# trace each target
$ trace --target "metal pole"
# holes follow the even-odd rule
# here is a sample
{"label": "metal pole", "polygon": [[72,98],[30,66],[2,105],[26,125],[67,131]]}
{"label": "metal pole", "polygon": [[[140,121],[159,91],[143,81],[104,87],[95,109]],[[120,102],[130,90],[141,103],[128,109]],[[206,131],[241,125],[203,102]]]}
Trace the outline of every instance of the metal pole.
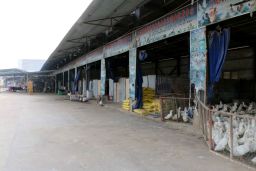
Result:
{"label": "metal pole", "polygon": [[75,79],[77,75],[77,67],[75,67]]}
{"label": "metal pole", "polygon": [[204,125],[203,123],[204,127],[203,130],[204,128],[205,139],[207,142],[207,132],[206,125],[207,125],[206,121],[205,108],[203,108],[203,121]]}
{"label": "metal pole", "polygon": [[209,117],[209,141],[210,147],[209,145],[210,150],[213,150],[212,134],[212,112],[210,111],[208,111]]}
{"label": "metal pole", "polygon": [[229,136],[230,140],[231,145],[229,146],[231,146],[230,149],[231,147],[230,152],[230,159],[233,159],[233,125],[232,127],[233,123],[233,117],[231,114],[230,119],[230,138]]}
{"label": "metal pole", "polygon": [[89,90],[88,77],[88,65],[86,64],[85,74],[86,84],[86,91]]}
{"label": "metal pole", "polygon": [[62,82],[63,80],[62,84],[63,82],[63,87],[65,87],[65,73],[64,75],[65,72],[62,73],[62,79],[63,77]]}
{"label": "metal pole", "polygon": [[191,80],[188,82],[190,82],[189,85],[190,83],[189,90],[189,107],[191,107]]}
{"label": "metal pole", "polygon": [[57,75],[55,75],[55,95],[57,92]]}
{"label": "metal pole", "polygon": [[165,121],[163,111],[163,100],[164,99],[160,98],[160,102],[161,110],[160,108],[161,112],[160,110],[161,116],[161,120],[164,121]]}
{"label": "metal pole", "polygon": [[70,91],[70,70],[68,70],[68,82],[67,87],[68,85],[68,91]]}
{"label": "metal pole", "polygon": [[[28,88],[28,74],[26,74],[26,87]],[[26,90],[28,91],[28,89]]]}

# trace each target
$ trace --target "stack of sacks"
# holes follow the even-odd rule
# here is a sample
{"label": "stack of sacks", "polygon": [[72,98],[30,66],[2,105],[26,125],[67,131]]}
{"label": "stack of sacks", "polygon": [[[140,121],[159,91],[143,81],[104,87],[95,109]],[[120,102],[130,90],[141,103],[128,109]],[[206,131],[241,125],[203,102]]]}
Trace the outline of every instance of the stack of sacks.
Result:
{"label": "stack of sacks", "polygon": [[155,95],[155,91],[153,89],[149,88],[143,88],[143,103],[152,103]]}
{"label": "stack of sacks", "polygon": [[148,102],[143,104],[143,109],[144,109],[149,113],[160,113],[160,100],[156,99],[154,100],[150,103],[148,103]]}
{"label": "stack of sacks", "polygon": [[143,109],[145,109],[147,113],[160,113],[160,101],[156,99],[154,99],[155,93],[155,91],[153,89],[149,88],[143,88]]}
{"label": "stack of sacks", "polygon": [[154,110],[154,112],[160,114],[161,107],[160,102],[160,100],[159,99],[155,99],[153,102]]}
{"label": "stack of sacks", "polygon": [[150,88],[145,88],[144,86],[143,91],[143,109],[147,110],[146,111],[146,113],[152,113],[153,111],[154,106],[152,105],[155,93],[155,91],[154,90]]}
{"label": "stack of sacks", "polygon": [[122,108],[126,110],[129,110],[130,108],[130,101],[131,100],[127,99],[123,101]]}

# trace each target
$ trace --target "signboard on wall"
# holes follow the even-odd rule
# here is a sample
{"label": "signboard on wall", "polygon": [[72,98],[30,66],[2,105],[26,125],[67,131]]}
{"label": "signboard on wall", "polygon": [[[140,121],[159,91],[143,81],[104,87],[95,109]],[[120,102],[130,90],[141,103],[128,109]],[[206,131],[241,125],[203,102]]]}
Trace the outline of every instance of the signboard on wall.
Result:
{"label": "signboard on wall", "polygon": [[128,35],[119,39],[115,40],[114,41],[110,43],[105,46],[105,57],[109,57],[113,56],[129,51],[131,40],[131,34],[128,34]]}
{"label": "signboard on wall", "polygon": [[206,31],[205,27],[204,27],[190,32],[190,75],[191,85],[192,83],[195,85],[195,89],[198,91],[199,90],[205,90],[206,88],[206,69],[207,63],[206,65],[207,60],[207,56]]}
{"label": "signboard on wall", "polygon": [[137,53],[137,49],[135,48],[133,48],[129,50],[129,85],[130,83],[129,88],[130,96],[131,100],[135,100],[135,90],[136,74],[136,67]]}
{"label": "signboard on wall", "polygon": [[190,5],[178,11],[163,17],[151,23],[136,31],[136,37],[137,45],[138,47],[146,45],[155,42],[183,33],[187,32],[196,28],[197,28],[197,6],[195,2],[194,5]]}
{"label": "signboard on wall", "polygon": [[204,26],[218,22],[232,18],[245,14],[249,13],[256,10],[256,0],[245,0],[247,1],[239,0],[199,0],[198,3],[198,26]]}

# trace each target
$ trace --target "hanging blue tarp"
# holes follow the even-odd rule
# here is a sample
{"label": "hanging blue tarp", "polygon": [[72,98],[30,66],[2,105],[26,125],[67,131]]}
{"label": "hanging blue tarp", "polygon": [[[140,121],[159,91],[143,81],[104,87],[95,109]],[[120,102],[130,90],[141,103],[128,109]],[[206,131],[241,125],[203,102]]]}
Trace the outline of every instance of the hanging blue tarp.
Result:
{"label": "hanging blue tarp", "polygon": [[137,72],[136,76],[137,74],[136,85],[136,96],[135,96],[137,100],[136,106],[133,108],[138,109],[139,109],[143,107],[143,90],[142,86],[143,82],[142,70],[140,61],[138,61],[137,68]]}
{"label": "hanging blue tarp", "polygon": [[210,99],[213,95],[213,88],[214,84],[218,82],[220,79],[222,73],[222,69],[224,64],[227,53],[228,48],[230,40],[230,29],[224,29],[221,31],[214,31],[210,32],[208,43],[209,49],[209,85],[208,96]]}
{"label": "hanging blue tarp", "polygon": [[139,60],[137,65],[137,69],[136,76],[137,76],[136,83],[136,96],[135,96],[137,100],[137,102],[134,108],[137,109],[139,109],[143,107],[143,87],[142,89],[143,81],[143,76],[142,72],[141,61],[144,61],[148,56],[146,51],[144,50],[143,50],[139,52]]}

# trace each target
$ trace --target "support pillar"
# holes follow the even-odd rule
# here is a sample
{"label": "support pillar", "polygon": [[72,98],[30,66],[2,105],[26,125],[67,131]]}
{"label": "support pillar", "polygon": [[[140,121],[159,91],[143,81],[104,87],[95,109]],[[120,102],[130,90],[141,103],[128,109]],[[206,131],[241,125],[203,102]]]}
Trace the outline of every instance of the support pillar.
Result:
{"label": "support pillar", "polygon": [[101,88],[100,95],[103,96],[105,95],[105,90],[106,76],[106,72],[105,59],[103,59],[105,58],[101,59]]}
{"label": "support pillar", "polygon": [[77,75],[77,67],[75,67],[75,79]]}
{"label": "support pillar", "polygon": [[130,101],[130,108],[132,111],[132,106],[133,102],[135,99],[136,83],[136,71],[137,67],[136,69],[137,57],[137,48],[133,48],[129,50],[129,85],[130,83],[129,87]]}
{"label": "support pillar", "polygon": [[193,83],[197,92],[201,90],[203,93],[204,99],[202,99],[206,104],[206,99],[207,85],[206,87],[207,77],[206,73],[207,71],[207,50],[206,33],[206,29],[204,26],[203,28],[197,29],[190,32],[190,97],[191,95],[191,84]]}
{"label": "support pillar", "polygon": [[57,86],[58,82],[57,79],[57,75],[55,75],[55,94],[57,94],[57,88],[58,84]]}
{"label": "support pillar", "polygon": [[68,72],[68,79],[67,82],[68,80],[67,88],[69,92],[70,90],[70,70],[66,71]]}
{"label": "support pillar", "polygon": [[65,86],[65,73],[64,75],[65,72],[62,73],[62,79],[63,77],[62,82],[64,88]]}
{"label": "support pillar", "polygon": [[26,76],[26,90],[28,93],[28,80],[29,82],[28,74],[26,74],[25,78]]}
{"label": "support pillar", "polygon": [[85,78],[86,80],[86,91],[89,90],[89,82],[88,77],[89,79],[88,74],[88,64],[86,64]]}

